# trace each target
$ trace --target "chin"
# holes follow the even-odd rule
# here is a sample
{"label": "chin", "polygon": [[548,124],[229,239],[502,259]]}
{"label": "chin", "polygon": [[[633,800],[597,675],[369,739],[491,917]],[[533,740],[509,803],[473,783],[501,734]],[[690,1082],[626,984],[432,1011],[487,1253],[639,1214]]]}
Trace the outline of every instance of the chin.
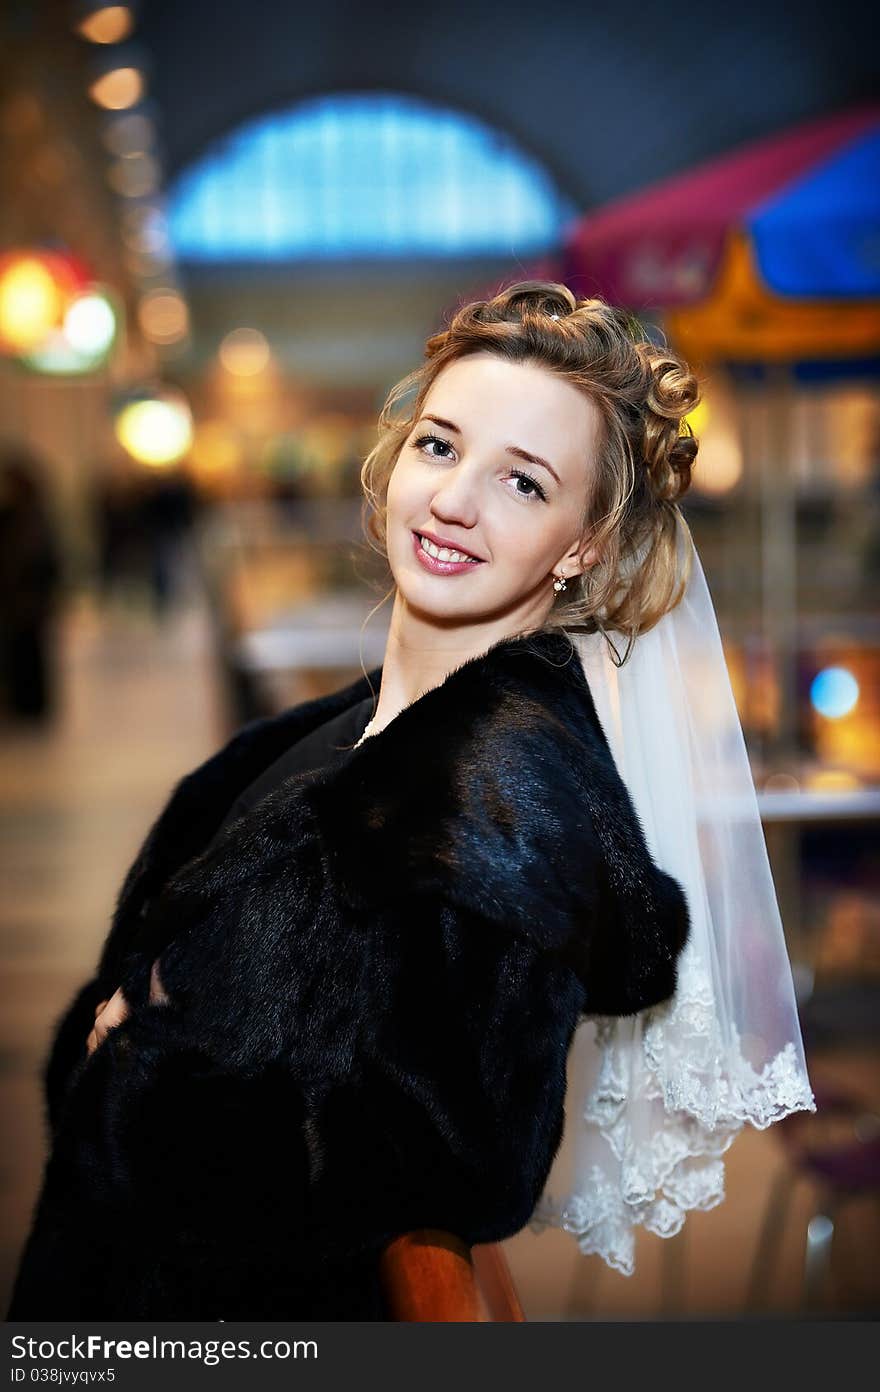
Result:
{"label": "chin", "polygon": [[481,604],[477,610],[473,600],[463,597],[446,597],[434,593],[431,585],[412,584],[407,576],[397,587],[406,607],[413,612],[439,622],[467,622],[477,618],[483,609]]}

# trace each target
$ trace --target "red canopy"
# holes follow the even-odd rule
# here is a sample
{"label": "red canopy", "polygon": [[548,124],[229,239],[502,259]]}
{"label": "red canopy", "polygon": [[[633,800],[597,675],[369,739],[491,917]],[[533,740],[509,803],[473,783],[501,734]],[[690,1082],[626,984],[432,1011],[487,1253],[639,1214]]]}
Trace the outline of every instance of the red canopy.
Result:
{"label": "red canopy", "polygon": [[566,236],[564,279],[578,295],[600,294],[612,302],[636,309],[647,307],[672,308],[688,306],[707,298],[716,283],[730,232],[744,227],[763,201],[776,195],[786,185],[876,123],[880,106],[871,103],[808,122],[780,135],[758,141],[741,150],[619,200],[577,221]]}

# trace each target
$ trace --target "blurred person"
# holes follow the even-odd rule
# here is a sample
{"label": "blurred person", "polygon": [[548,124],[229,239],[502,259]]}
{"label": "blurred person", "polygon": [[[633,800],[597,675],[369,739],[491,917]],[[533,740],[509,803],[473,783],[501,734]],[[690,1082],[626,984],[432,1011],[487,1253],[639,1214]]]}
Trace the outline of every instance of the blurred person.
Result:
{"label": "blurred person", "polygon": [[138,515],[147,550],[149,582],[154,614],[159,619],[164,618],[180,596],[186,549],[197,517],[197,498],[193,485],[183,471],[175,470],[144,479]]}
{"label": "blurred person", "polygon": [[62,580],[60,549],[36,461],[21,447],[7,447],[0,451],[0,670],[7,709],[14,719],[43,724],[55,713],[57,676],[53,664],[54,626]]}
{"label": "blurred person", "polygon": [[142,604],[148,576],[148,556],[141,515],[144,483],[140,475],[127,465],[113,467],[99,477],[95,484],[92,497],[92,508],[97,539],[99,592],[104,603],[117,598]]}
{"label": "blurred person", "polygon": [[[700,395],[696,377],[677,355],[651,344],[623,312],[552,282],[523,282],[463,308],[426,344],[426,362],[390,391],[362,476],[369,540],[388,559],[393,606],[384,664],[343,689],[251,723],[178,783],[125,878],[97,969],[57,1024],[44,1075],[51,1148],[8,1319],[387,1319],[379,1260],[394,1236],[422,1228],[448,1230],[469,1245],[503,1240],[536,1218],[568,1228],[581,1247],[626,1272],[637,1224],[669,1237],[690,1209],[719,1203],[719,1154],[745,1119],[760,1124],[814,1105],[804,1067],[787,959],[717,629],[678,500],[688,487],[698,444],[684,422]],[[590,1018],[601,1065],[591,1132],[581,1105],[565,1106],[567,1065],[577,1025]],[[557,1211],[546,1188],[568,1111],[585,1151],[572,1194]],[[710,797],[726,719],[745,796],[727,781]],[[692,780],[681,769],[706,756],[709,794],[699,847]],[[621,744],[594,655],[602,653],[626,738]],[[709,702],[710,732],[686,722]],[[725,798],[734,802],[738,836],[730,836]],[[630,638],[622,660],[610,633]]]}
{"label": "blurred person", "polygon": [[309,492],[304,471],[297,470],[279,473],[272,481],[271,497],[279,512],[286,520],[295,524],[302,514],[302,504],[309,500]]}

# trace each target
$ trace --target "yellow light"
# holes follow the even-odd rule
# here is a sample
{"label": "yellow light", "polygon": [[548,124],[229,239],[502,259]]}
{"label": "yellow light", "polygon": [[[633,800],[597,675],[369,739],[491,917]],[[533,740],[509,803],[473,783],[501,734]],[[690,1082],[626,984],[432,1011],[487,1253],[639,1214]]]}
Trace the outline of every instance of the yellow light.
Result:
{"label": "yellow light", "polygon": [[108,110],[124,110],[135,105],[143,96],[145,87],[143,75],[139,69],[131,67],[120,67],[107,72],[93,82],[89,89],[89,95],[96,104]]}
{"label": "yellow light", "polygon": [[37,258],[23,257],[11,262],[0,275],[0,338],[17,353],[32,350],[42,343],[59,321],[62,307],[62,299],[59,288],[47,267]]}
{"label": "yellow light", "polygon": [[699,402],[684,418],[690,426],[695,436],[699,437],[700,433],[705,429],[709,415],[709,411],[707,403],[704,399]]}
{"label": "yellow light", "polygon": [[138,308],[138,319],[142,332],[149,341],[160,344],[172,344],[180,341],[188,332],[189,318],[186,304],[182,296],[175,290],[168,288],[158,288],[143,295]]}
{"label": "yellow light", "polygon": [[861,785],[859,778],[848,770],[840,769],[818,769],[807,776],[807,785],[810,790],[825,792],[847,792],[857,790]]}
{"label": "yellow light", "polygon": [[257,375],[265,369],[269,362],[271,354],[269,345],[265,337],[259,330],[248,328],[239,328],[227,334],[220,345],[219,356],[223,367],[233,375],[247,377]]}
{"label": "yellow light", "polygon": [[156,467],[164,467],[178,462],[189,450],[193,437],[192,416],[188,405],[181,395],[137,401],[125,406],[116,419],[115,430],[118,441],[136,461]]}
{"label": "yellow light", "polygon": [[119,42],[129,35],[133,27],[133,14],[127,5],[105,5],[83,18],[77,25],[77,32],[84,38],[96,44],[111,44]]}

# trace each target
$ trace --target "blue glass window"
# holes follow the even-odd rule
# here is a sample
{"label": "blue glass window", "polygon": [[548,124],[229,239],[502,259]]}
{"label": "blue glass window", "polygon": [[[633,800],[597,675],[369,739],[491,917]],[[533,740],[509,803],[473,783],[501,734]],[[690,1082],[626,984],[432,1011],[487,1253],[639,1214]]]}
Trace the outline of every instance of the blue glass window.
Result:
{"label": "blue glass window", "polygon": [[171,239],[178,259],[193,262],[266,261],[321,257],[535,255],[558,245],[563,224],[578,213],[574,205],[562,196],[544,167],[503,134],[472,117],[402,95],[365,93],[326,96],[251,120],[226,137],[177,177],[169,191],[168,208]]}

